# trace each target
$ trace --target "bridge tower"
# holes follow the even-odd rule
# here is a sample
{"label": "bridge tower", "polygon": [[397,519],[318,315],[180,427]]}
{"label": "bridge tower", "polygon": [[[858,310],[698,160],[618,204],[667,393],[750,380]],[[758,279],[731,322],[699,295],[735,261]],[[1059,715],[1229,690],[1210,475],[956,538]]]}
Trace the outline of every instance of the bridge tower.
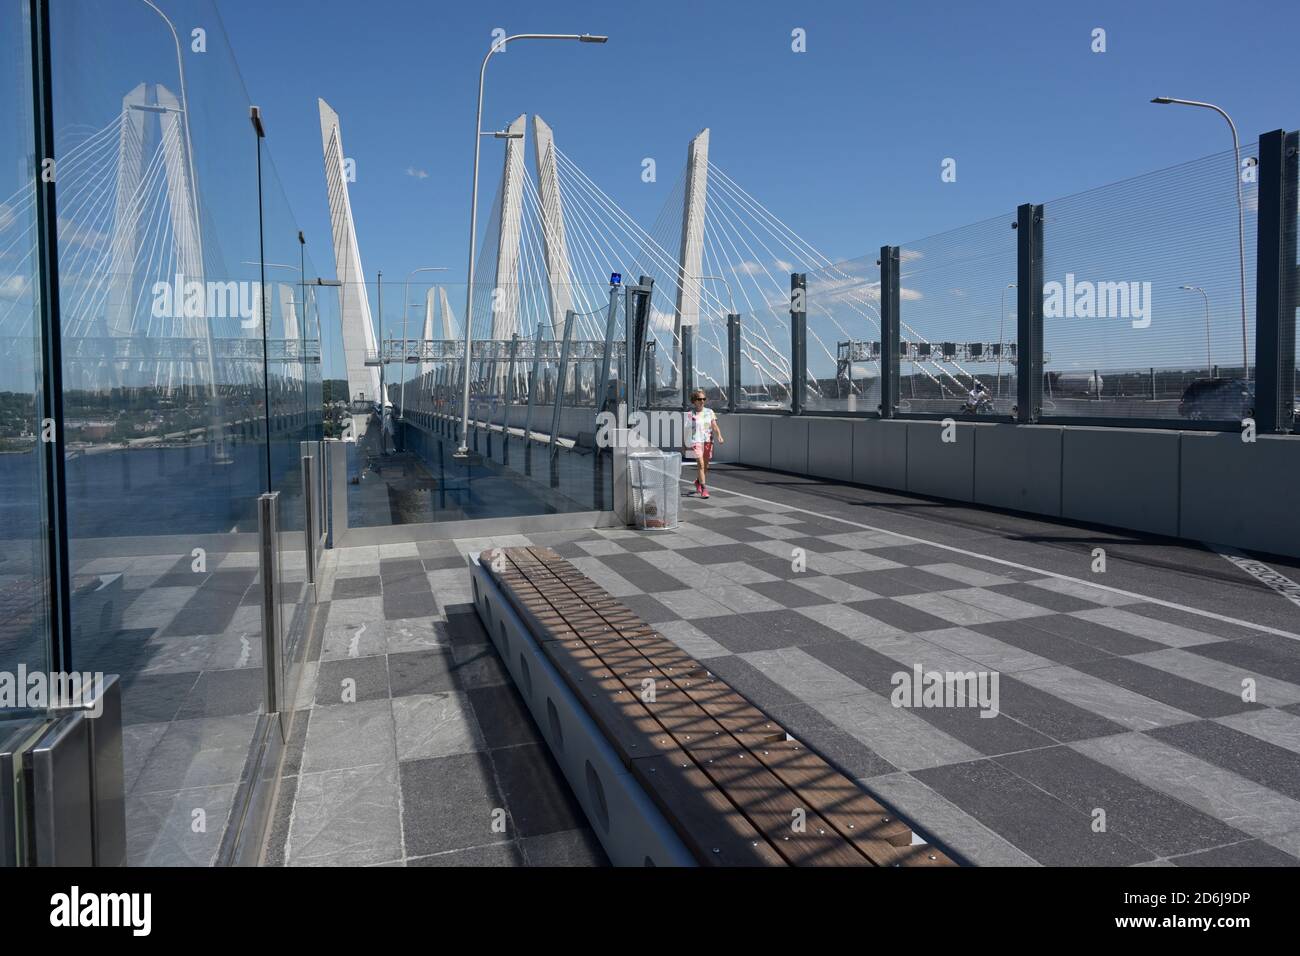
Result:
{"label": "bridge tower", "polygon": [[680,269],[674,317],[673,363],[672,382],[675,387],[678,380],[678,370],[682,364],[682,327],[698,328],[700,316],[701,283],[708,173],[709,128],[705,128],[690,141],[688,149],[678,265]]}
{"label": "bridge tower", "polygon": [[[324,166],[328,196],[337,279],[342,283],[339,290],[343,345],[350,400],[376,402],[381,399],[378,366],[366,366],[366,354],[379,352],[366,288],[349,196],[338,114],[322,99],[318,99],[323,147]],[[354,433],[359,439],[365,432],[367,416],[355,416]]]}
{"label": "bridge tower", "polygon": [[556,339],[564,339],[567,310],[571,309],[570,266],[564,224],[564,215],[552,129],[540,116],[534,115],[534,138],[535,160],[539,183],[543,239],[548,278],[550,313]]}
{"label": "bridge tower", "polygon": [[508,127],[509,133],[519,138],[507,138],[500,191],[501,198],[500,225],[498,236],[495,281],[491,302],[492,314],[489,338],[493,340],[509,339],[512,334],[518,331],[518,312],[520,299],[519,278],[519,258],[523,196],[524,158],[524,137],[526,126],[526,114],[521,114]]}

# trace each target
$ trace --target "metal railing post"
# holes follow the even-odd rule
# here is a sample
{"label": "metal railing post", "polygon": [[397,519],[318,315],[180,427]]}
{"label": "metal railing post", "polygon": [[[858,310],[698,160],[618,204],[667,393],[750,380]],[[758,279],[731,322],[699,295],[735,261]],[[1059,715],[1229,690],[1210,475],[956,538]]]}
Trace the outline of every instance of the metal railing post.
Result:
{"label": "metal railing post", "polygon": [[727,319],[727,410],[733,414],[740,405],[739,396],[741,385],[741,318],[739,314],[729,313]]}
{"label": "metal railing post", "polygon": [[878,409],[881,419],[893,418],[896,412],[899,394],[900,362],[900,246],[885,246],[881,248],[879,261],[881,294],[880,313],[880,387],[881,399]]}
{"label": "metal railing post", "polygon": [[1017,208],[1017,341],[1016,354],[1017,396],[1016,422],[1024,424],[1037,422],[1041,414],[1043,377],[1043,205],[1023,204]]}
{"label": "metal railing post", "polygon": [[1283,433],[1295,430],[1296,362],[1296,316],[1300,270],[1297,265],[1297,199],[1300,133],[1275,130],[1259,137],[1256,303],[1256,360],[1254,416],[1258,433]]}
{"label": "metal railing post", "polygon": [[310,454],[303,454],[301,458],[301,476],[303,496],[304,526],[304,540],[306,555],[306,568],[307,582],[313,586],[317,584],[315,540],[314,530],[316,522],[315,514],[314,459]]}
{"label": "metal railing post", "polygon": [[693,326],[683,325],[681,330],[682,340],[682,348],[681,352],[682,360],[682,408],[687,409],[691,407],[690,396],[694,389],[694,357]]}
{"label": "metal railing post", "polygon": [[537,326],[534,342],[534,353],[528,385],[528,402],[523,432],[525,459],[525,474],[531,474],[531,424],[539,385],[540,365],[543,341],[542,336],[542,326],[540,321]]}
{"label": "metal railing post", "polygon": [[807,387],[806,322],[806,290],[807,284],[806,273],[791,273],[790,317],[791,321],[790,392],[791,414],[798,415],[803,414]]}
{"label": "metal railing post", "polygon": [[280,566],[278,514],[279,492],[267,492],[258,497],[259,532],[260,540],[259,563],[262,592],[262,626],[266,713],[279,712],[279,695],[282,684],[279,671],[282,628],[280,596]]}
{"label": "metal railing post", "polygon": [[571,346],[572,332],[575,321],[573,310],[568,310],[566,314],[564,335],[562,341],[557,377],[556,391],[553,404],[549,446],[551,456],[555,454],[557,447],[557,442],[563,398],[566,386],[567,368]]}
{"label": "metal railing post", "polygon": [[611,370],[616,329],[617,300],[618,286],[611,285],[600,370],[595,387],[601,391],[597,404],[597,413],[609,409],[610,404],[614,405],[613,412],[617,410],[618,397],[616,386],[612,400],[609,394],[609,378]]}
{"label": "metal railing post", "polygon": [[507,380],[505,403],[502,426],[502,464],[508,464],[509,456],[509,437],[510,415],[515,393],[516,361],[519,339],[518,333],[512,333],[509,349]]}

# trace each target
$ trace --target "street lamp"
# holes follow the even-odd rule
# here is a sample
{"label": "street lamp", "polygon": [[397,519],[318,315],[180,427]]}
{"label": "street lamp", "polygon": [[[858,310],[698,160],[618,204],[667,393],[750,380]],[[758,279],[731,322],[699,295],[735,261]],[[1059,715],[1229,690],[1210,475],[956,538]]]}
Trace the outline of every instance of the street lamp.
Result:
{"label": "street lamp", "polygon": [[409,287],[412,276],[418,273],[447,271],[447,267],[421,267],[411,271],[406,278],[404,294],[403,325],[402,368],[402,377],[400,395],[399,421],[404,421],[404,395],[405,383],[406,347],[407,330],[406,323],[410,305],[409,300]]}
{"label": "street lamp", "polygon": [[510,41],[524,39],[557,40],[574,40],[584,43],[606,43],[608,36],[585,34],[517,34],[494,42],[482,61],[478,91],[471,201],[471,216],[468,259],[464,344],[463,412],[460,445],[454,453],[454,457],[463,459],[468,457],[468,426],[470,387],[469,372],[472,335],[472,315],[476,237],[478,174],[481,137],[487,136],[499,138],[517,138],[505,131],[485,132],[481,130],[484,84],[486,67],[492,55],[505,47]]}
{"label": "street lamp", "polygon": [[1235,124],[1227,112],[1211,103],[1168,97],[1155,97],[1150,102],[1163,105],[1176,104],[1211,109],[1224,118],[1231,130],[1234,146],[1235,161],[1234,174],[1238,215],[1240,291],[1242,338],[1243,376],[1246,381],[1250,381],[1250,370],[1247,352],[1247,325],[1245,279],[1244,234],[1244,217],[1241,184],[1241,159],[1238,135]]}
{"label": "street lamp", "polygon": [[1211,355],[1210,313],[1209,312],[1208,295],[1202,287],[1185,284],[1180,286],[1180,289],[1201,294],[1204,300],[1206,327],[1207,367],[1207,371],[1211,376],[1213,373],[1213,367]]}
{"label": "street lamp", "polygon": [[1005,293],[1008,289],[1017,288],[1017,283],[1009,283],[1003,289],[1001,293],[1001,300],[999,334],[998,362],[997,369],[998,396],[1001,397],[1002,389],[1001,369],[1002,365],[1003,353],[1005,350],[1004,333],[1005,311]]}

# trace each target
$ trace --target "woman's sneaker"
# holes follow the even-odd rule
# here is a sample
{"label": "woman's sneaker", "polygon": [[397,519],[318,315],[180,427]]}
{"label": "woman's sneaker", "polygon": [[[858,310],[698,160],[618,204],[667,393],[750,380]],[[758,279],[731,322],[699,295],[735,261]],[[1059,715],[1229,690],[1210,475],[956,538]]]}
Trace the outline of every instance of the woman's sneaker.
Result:
{"label": "woman's sneaker", "polygon": [[699,490],[700,496],[706,499],[710,497],[706,487],[702,484],[699,484]]}

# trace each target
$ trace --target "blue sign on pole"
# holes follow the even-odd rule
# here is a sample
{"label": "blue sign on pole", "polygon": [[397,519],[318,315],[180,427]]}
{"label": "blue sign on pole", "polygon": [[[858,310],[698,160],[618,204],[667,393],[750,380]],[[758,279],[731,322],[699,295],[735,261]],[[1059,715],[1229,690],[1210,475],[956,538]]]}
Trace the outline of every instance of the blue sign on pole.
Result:
{"label": "blue sign on pole", "polygon": [[621,285],[621,273],[612,273],[610,277],[610,285]]}

